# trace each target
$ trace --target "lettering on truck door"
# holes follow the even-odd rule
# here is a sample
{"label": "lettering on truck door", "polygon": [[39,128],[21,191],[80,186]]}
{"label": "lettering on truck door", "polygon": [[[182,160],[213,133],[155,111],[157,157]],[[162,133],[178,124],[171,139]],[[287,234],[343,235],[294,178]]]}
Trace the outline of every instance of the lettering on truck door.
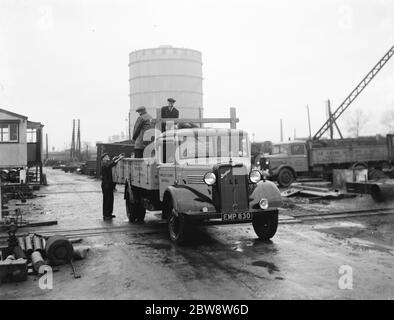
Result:
{"label": "lettering on truck door", "polygon": [[164,192],[168,186],[174,185],[175,179],[175,169],[173,164],[161,164],[159,167],[159,182],[160,198],[162,201]]}
{"label": "lettering on truck door", "polygon": [[291,155],[289,164],[297,171],[295,172],[304,172],[308,171],[308,162],[306,148],[305,144],[300,143],[298,144],[291,144],[290,146],[290,150],[289,150]]}

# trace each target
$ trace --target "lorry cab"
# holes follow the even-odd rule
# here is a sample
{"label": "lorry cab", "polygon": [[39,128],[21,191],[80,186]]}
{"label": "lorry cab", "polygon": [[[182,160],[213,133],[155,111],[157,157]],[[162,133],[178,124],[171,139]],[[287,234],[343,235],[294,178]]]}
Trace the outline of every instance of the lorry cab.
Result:
{"label": "lorry cab", "polygon": [[278,180],[279,185],[285,187],[289,186],[295,179],[298,172],[308,172],[308,150],[306,141],[302,140],[295,140],[291,141],[274,144],[270,155],[264,155],[260,160],[260,165],[263,170],[269,170],[270,177]]}
{"label": "lorry cab", "polygon": [[229,163],[236,165],[242,165],[243,171],[250,172],[250,144],[247,133],[241,130],[233,129],[205,129],[195,128],[193,129],[184,129],[168,131],[159,136],[156,142],[156,154],[160,155],[157,160],[159,175],[160,201],[162,200],[167,187],[175,184],[180,185],[191,186],[200,192],[204,193],[208,196],[208,187],[203,180],[204,174],[212,169],[214,165]]}

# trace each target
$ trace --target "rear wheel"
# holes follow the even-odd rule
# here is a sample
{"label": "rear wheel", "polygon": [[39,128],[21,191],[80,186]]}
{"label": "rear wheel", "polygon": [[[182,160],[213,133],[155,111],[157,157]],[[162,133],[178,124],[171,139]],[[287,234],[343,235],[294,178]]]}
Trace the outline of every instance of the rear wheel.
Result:
{"label": "rear wheel", "polygon": [[277,230],[278,222],[278,213],[271,213],[267,214],[256,214],[253,216],[253,220],[252,222],[254,230],[258,237],[262,240],[268,240],[272,238],[275,234]]}
{"label": "rear wheel", "polygon": [[189,226],[183,214],[177,212],[174,207],[172,203],[167,205],[168,210],[168,226],[169,236],[171,240],[177,244],[181,245],[186,244],[188,240],[189,230]]}
{"label": "rear wheel", "polygon": [[294,174],[293,173],[290,169],[286,168],[282,168],[284,169],[281,169],[278,175],[278,180],[277,178],[278,184],[282,187],[287,187],[291,185],[294,182],[295,178]]}
{"label": "rear wheel", "polygon": [[142,198],[135,192],[132,191],[132,200],[128,195],[125,200],[126,206],[126,211],[129,222],[143,222],[146,214],[146,210],[143,204]]}

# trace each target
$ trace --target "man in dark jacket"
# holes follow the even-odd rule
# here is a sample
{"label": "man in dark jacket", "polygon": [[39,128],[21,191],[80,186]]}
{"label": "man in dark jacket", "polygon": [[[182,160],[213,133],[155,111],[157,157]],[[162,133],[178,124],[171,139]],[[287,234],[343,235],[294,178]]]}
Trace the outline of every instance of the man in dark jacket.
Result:
{"label": "man in dark jacket", "polygon": [[113,194],[114,186],[112,174],[112,169],[123,157],[124,159],[124,154],[121,154],[111,160],[108,154],[104,153],[101,158],[102,162],[101,169],[102,182],[101,185],[103,196],[103,220],[110,220],[116,216],[112,214],[113,212],[113,204],[114,198]]}
{"label": "man in dark jacket", "polygon": [[134,150],[135,158],[143,158],[143,152],[146,145],[150,143],[150,141],[144,141],[144,133],[149,129],[152,127],[152,117],[146,112],[146,108],[142,106],[136,109],[136,111],[140,114],[136,121],[133,132],[132,143],[134,143]]}
{"label": "man in dark jacket", "polygon": [[[174,102],[175,104],[176,100],[172,98],[168,98],[167,100],[168,102],[168,106],[165,106],[161,108],[161,118],[179,118],[179,111],[174,106]],[[162,125],[162,132],[166,131],[166,122],[163,122]]]}

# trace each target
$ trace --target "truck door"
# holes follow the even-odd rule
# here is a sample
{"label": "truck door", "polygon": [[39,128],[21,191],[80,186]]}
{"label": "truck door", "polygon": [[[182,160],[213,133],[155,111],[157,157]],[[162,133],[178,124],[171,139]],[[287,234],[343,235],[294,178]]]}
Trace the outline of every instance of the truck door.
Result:
{"label": "truck door", "polygon": [[290,149],[289,151],[291,156],[289,157],[290,163],[289,163],[296,171],[297,172],[304,172],[308,171],[308,162],[306,149],[306,145],[302,143],[296,143],[290,145]]}
{"label": "truck door", "polygon": [[[159,183],[160,200],[163,200],[163,196],[164,192],[168,186],[174,185],[176,177],[176,173],[179,173],[180,169],[175,170],[175,155],[176,149],[174,143],[174,138],[168,138],[164,139],[160,139],[158,142],[158,151],[161,155],[160,160],[160,164],[158,165]],[[165,152],[163,152],[163,144],[165,144]]]}

